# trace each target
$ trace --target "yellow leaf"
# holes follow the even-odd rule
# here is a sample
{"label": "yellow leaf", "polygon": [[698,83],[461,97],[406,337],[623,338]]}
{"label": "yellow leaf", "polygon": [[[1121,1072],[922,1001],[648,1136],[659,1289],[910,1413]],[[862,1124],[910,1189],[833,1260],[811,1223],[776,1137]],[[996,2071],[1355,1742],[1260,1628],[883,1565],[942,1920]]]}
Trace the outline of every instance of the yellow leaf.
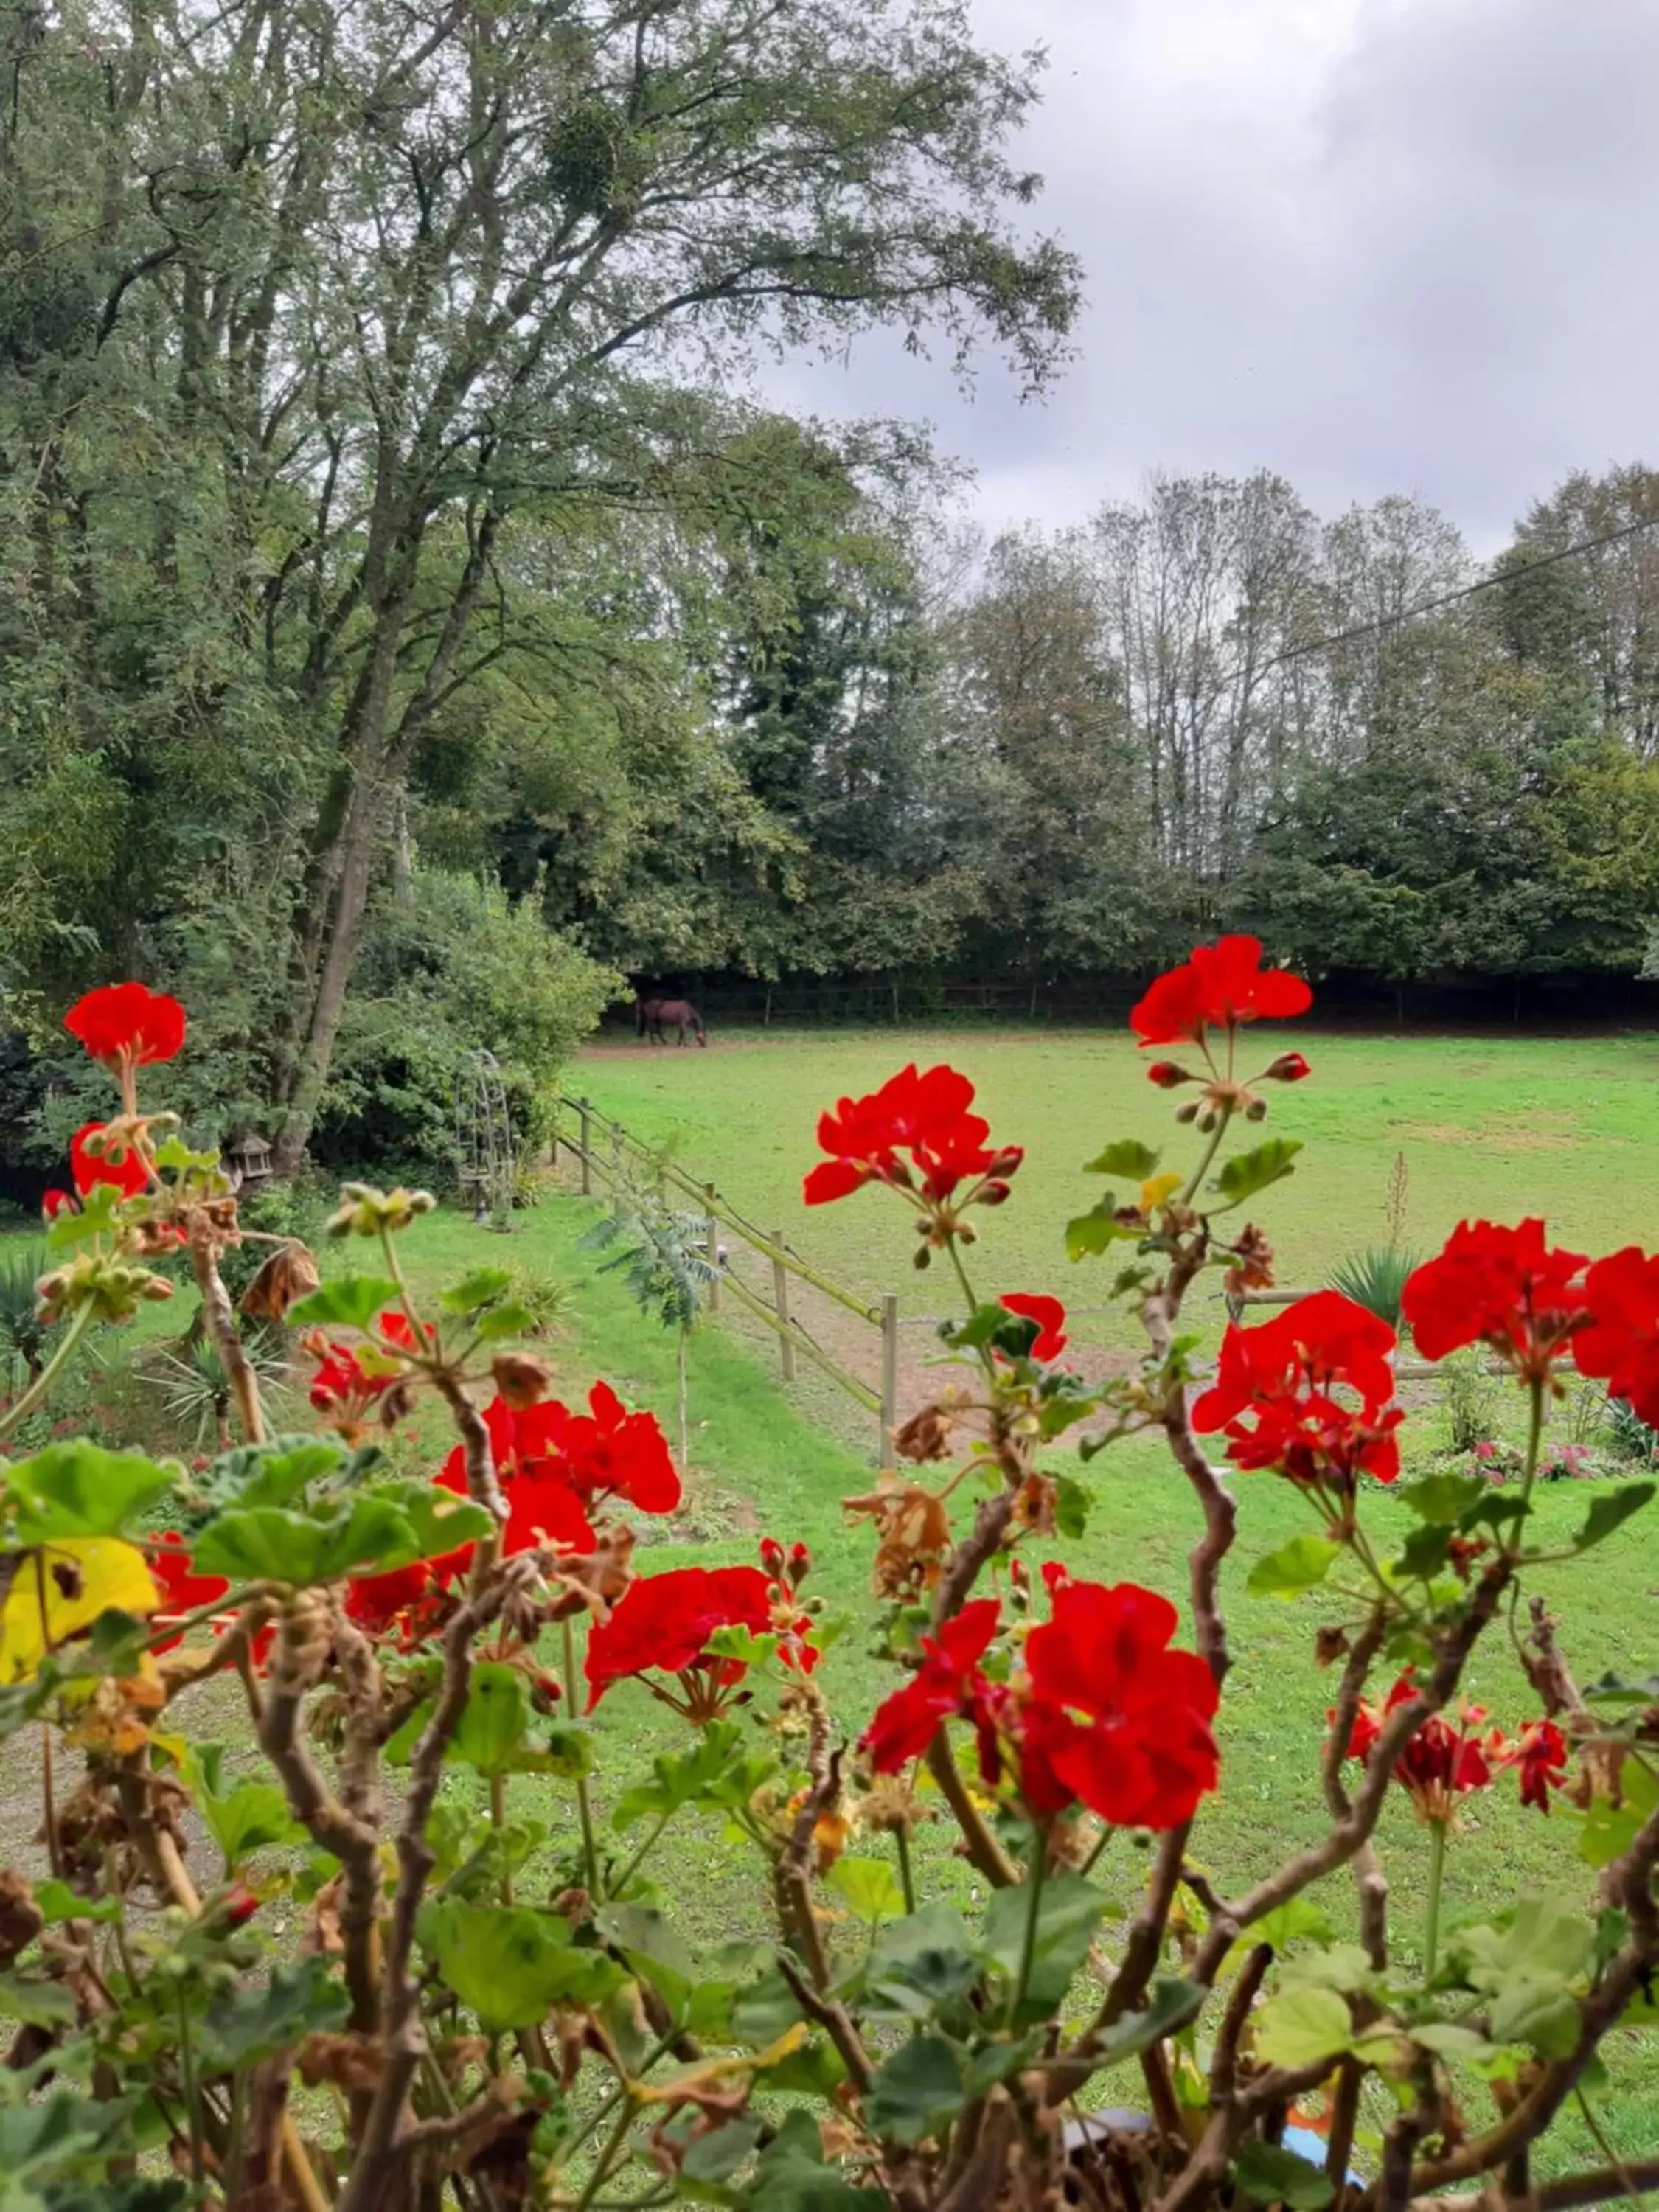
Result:
{"label": "yellow leaf", "polygon": [[1139,1212],[1148,1218],[1181,1187],[1183,1178],[1180,1172],[1167,1171],[1144,1181],[1140,1186]]}
{"label": "yellow leaf", "polygon": [[[89,1628],[106,1608],[146,1616],[158,1607],[161,1599],[142,1553],[134,1546],[113,1538],[67,1538],[13,1557],[11,1575],[0,1618],[0,1682],[15,1683],[33,1677],[46,1651]],[[41,1589],[46,1597],[46,1621],[41,1617]]]}

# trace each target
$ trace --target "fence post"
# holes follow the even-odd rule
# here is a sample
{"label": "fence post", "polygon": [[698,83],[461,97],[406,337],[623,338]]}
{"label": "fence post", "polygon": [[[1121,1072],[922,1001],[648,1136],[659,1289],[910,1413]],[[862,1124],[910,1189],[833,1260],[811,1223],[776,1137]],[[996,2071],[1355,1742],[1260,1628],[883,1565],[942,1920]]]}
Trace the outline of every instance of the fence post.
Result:
{"label": "fence post", "polygon": [[881,1428],[881,1465],[891,1464],[895,1456],[895,1442],[897,1427],[898,1304],[897,1295],[890,1292],[882,1295]]}
{"label": "fence post", "polygon": [[[719,1222],[712,1212],[708,1217],[706,1232],[706,1256],[708,1264],[712,1271],[708,1285],[708,1303],[709,1312],[718,1314],[720,1310],[720,1265],[719,1243]],[[707,1194],[711,1200],[714,1194],[714,1186],[706,1186]]]}
{"label": "fence post", "polygon": [[[779,1336],[781,1373],[785,1382],[793,1382],[796,1376],[796,1354],[791,1330],[793,1326],[789,1308],[788,1271],[781,1259],[775,1254],[772,1261],[775,1311],[782,1326]],[[784,1231],[779,1228],[773,1232],[773,1243],[781,1249],[784,1238]]]}
{"label": "fence post", "polygon": [[588,1101],[583,1097],[576,1101],[579,1125],[580,1155],[580,1192],[583,1196],[591,1196],[592,1189],[592,1134]]}

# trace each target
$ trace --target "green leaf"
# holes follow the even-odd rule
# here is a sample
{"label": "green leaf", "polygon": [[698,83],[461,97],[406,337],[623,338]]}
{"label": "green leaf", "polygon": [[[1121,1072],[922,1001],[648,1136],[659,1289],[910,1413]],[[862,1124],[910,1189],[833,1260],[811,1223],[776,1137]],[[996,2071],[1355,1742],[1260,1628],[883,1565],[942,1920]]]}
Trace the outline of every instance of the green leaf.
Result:
{"label": "green leaf", "polygon": [[1257,1562],[1247,1578],[1247,1593],[1253,1596],[1270,1596],[1292,1600],[1322,1583],[1344,1548],[1340,1544],[1310,1533],[1302,1533]]}
{"label": "green leaf", "polygon": [[1085,1256],[1104,1253],[1115,1242],[1139,1242],[1146,1232],[1141,1225],[1127,1226],[1115,1219],[1116,1207],[1113,1194],[1108,1192],[1094,1208],[1066,1223],[1066,1243],[1068,1258],[1075,1262]]}
{"label": "green leaf", "polygon": [[125,1534],[136,1516],[172,1488],[175,1476],[168,1468],[140,1454],[109,1451],[83,1438],[51,1444],[37,1455],[4,1468],[4,1482],[17,1507],[15,1537],[21,1545],[31,1546],[76,1538],[114,1536]]}
{"label": "green leaf", "polygon": [[541,1759],[546,1763],[538,1769],[562,1780],[573,1781],[585,1779],[593,1772],[596,1757],[592,1730],[578,1723],[562,1723],[554,1725],[547,1734]]}
{"label": "green leaf", "polygon": [[48,1926],[77,1919],[101,1922],[117,1921],[121,1916],[121,1900],[115,1897],[88,1899],[74,1891],[65,1881],[48,1877],[33,1886],[33,1900]]}
{"label": "green leaf", "polygon": [[973,2103],[987,2094],[990,2088],[1007,2080],[1032,2063],[1041,2052],[1047,2039],[1047,2027],[1040,2025],[1018,2039],[994,2040],[975,2050],[963,2070],[963,2081],[964,2101]]}
{"label": "green leaf", "polygon": [[1659,1804],[1659,1781],[1633,1759],[1625,1760],[1620,1773],[1620,1802],[1616,1806],[1609,1797],[1597,1795],[1583,1814],[1579,1848],[1580,1855],[1593,1868],[1605,1867],[1624,1854]]}
{"label": "green leaf", "polygon": [[1598,1495],[1591,1504],[1584,1522],[1572,1540],[1572,1550],[1580,1553],[1605,1540],[1628,1519],[1648,1504],[1659,1489],[1659,1485],[1650,1481],[1626,1482],[1617,1488]]}
{"label": "green leaf", "polygon": [[1407,2031],[1412,2042],[1442,2055],[1457,2057],[1486,2057],[1494,2048],[1480,2032],[1455,2022],[1433,2021],[1414,2025]]}
{"label": "green leaf", "polygon": [[1229,1204],[1239,1204],[1292,1173],[1294,1158],[1304,1147],[1299,1140],[1275,1138],[1225,1162],[1215,1181],[1215,1188]]}
{"label": "green leaf", "polygon": [[1455,1526],[1487,1495],[1491,1485],[1483,1478],[1443,1473],[1427,1475],[1401,1487],[1397,1493],[1401,1502],[1427,1524],[1446,1527]]}
{"label": "green leaf", "polygon": [[685,2179],[707,2184],[726,2181],[753,2152],[764,2129],[762,2121],[743,2116],[726,2122],[705,2134],[694,2136],[684,2151],[679,2171]]}
{"label": "green leaf", "polygon": [[492,1308],[479,1316],[475,1324],[479,1339],[486,1344],[534,1333],[535,1317],[522,1301],[514,1299]]}
{"label": "green leaf", "polygon": [[194,1563],[199,1573],[223,1573],[234,1581],[270,1580],[304,1588],[371,1568],[380,1571],[440,1554],[481,1535],[491,1523],[484,1509],[427,1484],[408,1483],[377,1486],[355,1494],[343,1510],[339,1501],[323,1501],[307,1512],[270,1506],[241,1507],[220,1514],[198,1538]]}
{"label": "green leaf", "polygon": [[510,1270],[496,1267],[481,1267],[471,1271],[459,1281],[439,1293],[438,1304],[446,1311],[462,1316],[469,1316],[501,1301],[512,1289],[514,1279]]}
{"label": "green leaf", "polygon": [[1431,1522],[1412,1531],[1401,1552],[1397,1571],[1405,1578],[1431,1581],[1443,1569],[1449,1553],[1453,1530],[1444,1525]]}
{"label": "green leaf", "polygon": [[728,1720],[708,1727],[688,1752],[674,1756],[659,1755],[653,1759],[652,1778],[623,1792],[612,1813],[612,1826],[623,1832],[644,1817],[667,1817],[684,1807],[700,1802],[721,1807],[746,1802],[775,1766],[764,1754],[745,1753],[739,1728]]}
{"label": "green leaf", "polygon": [[481,1539],[493,1528],[493,1517],[486,1508],[431,1482],[407,1481],[376,1486],[365,1498],[386,1500],[398,1507],[409,1532],[398,1547],[381,1556],[379,1565],[392,1568],[442,1555]]}
{"label": "green leaf", "polygon": [[872,2004],[914,2016],[927,2014],[966,1994],[980,1978],[981,1967],[967,1924],[955,1907],[936,1901],[900,1919],[889,1921],[875,1936],[864,1980]]}
{"label": "green leaf", "polygon": [[514,1668],[497,1662],[475,1665],[469,1686],[468,1698],[449,1749],[454,1757],[483,1776],[501,1776],[512,1771],[532,1718],[529,1692],[524,1676]]}
{"label": "green leaf", "polygon": [[1324,1909],[1306,1897],[1295,1897],[1263,1916],[1234,1942],[1224,1962],[1224,1971],[1236,1968],[1256,1944],[1267,1943],[1281,1954],[1291,1942],[1304,1940],[1328,1945],[1334,1937],[1334,1927]]}
{"label": "green leaf", "polygon": [[1309,1984],[1282,1990],[1265,2002],[1255,2014],[1255,2045],[1258,2055],[1270,2063],[1297,2069],[1346,2051],[1352,2032],[1348,2007],[1340,1994],[1327,1987]]}
{"label": "green leaf", "polygon": [[265,1984],[222,1991],[211,2000],[198,2030],[202,2056],[211,2064],[228,2069],[298,2044],[308,2033],[340,2028],[349,2012],[349,2001],[343,1985],[331,1976],[327,1961],[319,1956],[309,1956],[291,1963],[274,1965]]}
{"label": "green leaf", "polygon": [[1086,1164],[1085,1172],[1120,1176],[1139,1183],[1152,1175],[1162,1155],[1136,1139],[1122,1139],[1109,1143],[1097,1158]]}
{"label": "green leaf", "polygon": [[1478,1924],[1460,1929],[1456,1939],[1471,1985],[1490,1996],[1490,2033],[1494,2043],[1524,2043],[1553,2058],[1569,2056],[1577,2039],[1579,2013],[1574,1988],[1587,1978],[1595,1953],[1596,1932],[1589,1922],[1572,1907],[1538,1893],[1525,1893],[1496,1925]]}
{"label": "green leaf", "polygon": [[538,2022],[560,2001],[590,2006],[599,2003],[627,1978],[622,1968],[601,1951],[574,1945],[568,1920],[527,1908],[479,1905],[453,1898],[428,1900],[421,1910],[416,1933],[453,1992],[474,2012],[487,2032],[502,2032]]}
{"label": "green leaf", "polygon": [[58,2031],[72,2026],[78,2014],[75,1992],[65,1981],[32,1972],[0,1973],[0,2014],[9,2021],[17,2021]]}
{"label": "green leaf", "polygon": [[[1026,1993],[1027,2007],[1048,2012],[1060,2003],[1084,1961],[1109,1901],[1104,1893],[1076,1873],[1060,1872],[1046,1877],[1038,1905],[1036,1933]],[[1024,1943],[1029,1901],[1029,1887],[1023,1883],[996,1891],[988,1905],[984,1933],[985,1954],[1012,1985],[1018,1976]]]}
{"label": "green leaf", "polygon": [[381,1311],[398,1304],[398,1285],[390,1279],[354,1274],[331,1279],[289,1308],[285,1320],[289,1328],[345,1328],[369,1334]]}
{"label": "green leaf", "polygon": [[1197,2016],[1208,1994],[1202,1986],[1174,1978],[1159,1976],[1154,1982],[1150,2002],[1142,2010],[1125,2014],[1103,2033],[1091,2047],[1100,2066],[1114,2065],[1137,2056],[1179,2030]]}
{"label": "green leaf", "polygon": [[1463,1516],[1462,1528],[1470,1532],[1481,1526],[1489,1526],[1495,1531],[1501,1531],[1506,1524],[1518,1524],[1531,1516],[1534,1509],[1522,1496],[1495,1492],[1483,1498]]}
{"label": "green leaf", "polygon": [[220,1850],[228,1874],[251,1852],[261,1848],[303,1841],[306,1832],[291,1817],[284,1794],[274,1785],[249,1780],[222,1796],[199,1786],[197,1794],[198,1809]]}
{"label": "green leaf", "polygon": [[758,2156],[753,2183],[744,2193],[742,2201],[762,2212],[890,2212],[890,2200],[887,2191],[852,2186],[836,2169],[824,2164],[817,2123],[811,2112],[799,2107],[786,2113],[773,2140]]}
{"label": "green leaf", "polygon": [[1233,2173],[1240,2192],[1253,2202],[1267,2204],[1283,2203],[1292,2212],[1318,2212],[1331,2201],[1334,2192],[1333,2182],[1322,2169],[1282,2146],[1257,2142],[1244,2144],[1234,2157]]}
{"label": "green leaf", "polygon": [[1089,1513],[1095,1501],[1093,1492],[1075,1478],[1063,1474],[1055,1478],[1055,1528],[1061,1535],[1073,1540],[1081,1539],[1085,1534]]}
{"label": "green leaf", "polygon": [[965,2097],[961,2063],[954,2046],[937,2034],[921,2034],[898,2050],[878,2069],[864,2102],[864,2122],[879,2137],[913,2147],[939,2134],[964,2106]]}
{"label": "green leaf", "polygon": [[843,1898],[856,1917],[872,1928],[905,1913],[903,1893],[891,1864],[885,1859],[844,1856],[838,1860],[827,1876],[827,1885]]}

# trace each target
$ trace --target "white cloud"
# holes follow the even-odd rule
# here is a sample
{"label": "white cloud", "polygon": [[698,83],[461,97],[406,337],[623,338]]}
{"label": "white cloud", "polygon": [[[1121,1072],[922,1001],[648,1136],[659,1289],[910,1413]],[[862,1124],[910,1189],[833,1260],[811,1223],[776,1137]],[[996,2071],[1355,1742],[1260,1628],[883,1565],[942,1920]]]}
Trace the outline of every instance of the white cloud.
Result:
{"label": "white cloud", "polygon": [[1567,470],[1656,452],[1651,361],[1659,346],[1659,289],[1651,281],[1652,226],[1659,168],[1650,112],[1659,69],[1659,11],[1627,0],[977,0],[976,18],[988,44],[1049,48],[1046,96],[1022,154],[1048,179],[1037,215],[1085,258],[1089,307],[1078,335],[1081,356],[1046,404],[1022,409],[990,363],[971,404],[957,396],[945,366],[907,362],[878,342],[860,347],[848,368],[798,363],[765,380],[773,395],[821,412],[901,411],[923,416],[980,472],[975,507],[985,522],[1075,519],[1158,469],[1279,469],[1322,510],[1402,489],[1434,500],[1486,548]]}

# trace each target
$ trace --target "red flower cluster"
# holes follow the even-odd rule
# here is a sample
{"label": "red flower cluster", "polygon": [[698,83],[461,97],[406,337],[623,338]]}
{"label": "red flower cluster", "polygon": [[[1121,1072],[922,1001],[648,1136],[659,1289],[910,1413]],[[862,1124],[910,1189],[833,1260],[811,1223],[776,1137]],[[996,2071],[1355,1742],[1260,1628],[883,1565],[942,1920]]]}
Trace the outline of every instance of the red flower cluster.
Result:
{"label": "red flower cluster", "polygon": [[[1423,1721],[1393,1766],[1393,1776],[1410,1794],[1420,1820],[1450,1824],[1458,1797],[1492,1786],[1495,1768],[1504,1765],[1509,1747],[1499,1729],[1477,1734],[1486,1717],[1484,1708],[1468,1704],[1462,1708],[1456,1727],[1441,1712],[1431,1713]],[[1398,1679],[1380,1711],[1369,1702],[1362,1704],[1352,1729],[1346,1756],[1367,1760],[1393,1713],[1421,1693],[1413,1668],[1407,1667]]]}
{"label": "red flower cluster", "polygon": [[167,1061],[178,1054],[185,1041],[186,1021],[184,1007],[172,996],[155,994],[139,983],[129,982],[97,988],[79,1000],[64,1016],[64,1028],[83,1044],[94,1060],[118,1073],[139,1066]]}
{"label": "red flower cluster", "polygon": [[[99,1184],[112,1184],[125,1198],[137,1195],[147,1188],[149,1178],[148,1170],[135,1147],[124,1146],[118,1159],[104,1151],[88,1151],[88,1139],[102,1133],[107,1125],[94,1121],[82,1126],[70,1140],[70,1157],[72,1177],[77,1192],[83,1197]],[[64,1200],[64,1194],[54,1194]]]}
{"label": "red flower cluster", "polygon": [[1433,1361],[1480,1341],[1489,1346],[1528,1380],[1543,1382],[1584,1314],[1583,1255],[1547,1246],[1543,1220],[1529,1217],[1513,1228],[1483,1221],[1460,1224],[1440,1255],[1413,1272],[1404,1285],[1401,1307],[1422,1357]]}
{"label": "red flower cluster", "polygon": [[924,1641],[922,1667],[878,1710],[862,1741],[877,1771],[896,1772],[927,1749],[943,1721],[960,1714],[974,1722],[986,1781],[1012,1780],[1030,1815],[1042,1821],[1079,1802],[1112,1825],[1165,1829],[1186,1821],[1218,1778],[1218,1760],[1211,1726],[1218,1696],[1208,1667],[1194,1653],[1169,1649],[1178,1616],[1168,1601],[1133,1583],[1113,1587],[1051,1577],[1052,1617],[1027,1637],[1021,1667],[1006,1685],[992,1681],[981,1664],[1000,1626],[1000,1601],[975,1600]]}
{"label": "red flower cluster", "polygon": [[[660,1426],[650,1413],[629,1413],[610,1385],[599,1380],[589,1392],[590,1413],[578,1414],[554,1399],[516,1409],[498,1395],[483,1409],[495,1462],[510,1510],[502,1543],[509,1554],[549,1544],[580,1550],[591,1548],[596,1537],[588,1515],[595,1505],[617,1497],[643,1513],[671,1513],[680,1501],[681,1483]],[[460,1495],[468,1490],[465,1454],[459,1445],[450,1454],[436,1480]],[[471,1554],[453,1555],[464,1567]]]}
{"label": "red flower cluster", "polygon": [[1572,1337],[1573,1357],[1581,1373],[1605,1382],[1611,1396],[1628,1401],[1638,1417],[1650,1426],[1659,1427],[1659,1255],[1648,1256],[1632,1245],[1594,1263],[1586,1273],[1581,1297],[1588,1318]]}
{"label": "red flower cluster", "polygon": [[1566,1741],[1560,1729],[1549,1718],[1541,1718],[1525,1726],[1505,1761],[1519,1773],[1521,1802],[1547,1814],[1550,1809],[1550,1792],[1565,1787],[1568,1754]]}
{"label": "red flower cluster", "polygon": [[661,1681],[647,1680],[654,1694],[699,1724],[715,1717],[747,1670],[743,1662],[711,1656],[706,1645],[718,1628],[737,1626],[759,1634],[773,1626],[773,1587],[761,1569],[738,1566],[714,1570],[687,1568],[635,1580],[606,1620],[596,1624],[589,1636],[585,1670],[589,1687],[588,1711],[592,1710],[614,1682],[628,1677],[672,1676],[678,1678],[678,1694]]}
{"label": "red flower cluster", "polygon": [[[804,1187],[805,1203],[817,1205],[838,1200],[875,1180],[914,1194],[920,1203],[944,1204],[968,1187],[959,1203],[998,1203],[1007,1196],[1007,1179],[1024,1158],[1020,1148],[988,1146],[988,1123],[970,1110],[975,1088],[966,1077],[943,1064],[921,1074],[913,1063],[863,1099],[843,1098],[818,1121],[817,1142],[830,1158],[807,1174]],[[908,1165],[898,1155],[908,1152]]]}
{"label": "red flower cluster", "polygon": [[1385,1322],[1338,1291],[1324,1290],[1295,1302],[1273,1320],[1247,1329],[1231,1324],[1223,1340],[1217,1380],[1194,1404],[1191,1420],[1200,1434],[1225,1430],[1230,1460],[1243,1469],[1273,1468],[1304,1483],[1335,1480],[1346,1489],[1362,1470],[1387,1483],[1396,1480],[1400,1463],[1396,1436],[1401,1412],[1393,1406],[1395,1333]]}
{"label": "red flower cluster", "polygon": [[427,1641],[441,1627],[447,1606],[448,1584],[471,1559],[471,1547],[437,1560],[419,1562],[348,1581],[344,1607],[347,1616],[370,1634],[385,1634],[395,1630],[403,1650],[413,1650]]}
{"label": "red flower cluster", "polygon": [[[1130,1023],[1144,1047],[1184,1042],[1202,1043],[1210,1027],[1233,1029],[1261,1018],[1290,1018],[1305,1012],[1313,1002],[1308,983],[1284,970],[1261,969],[1261,942],[1253,936],[1234,935],[1195,949],[1188,963],[1158,977],[1130,1013]],[[1186,1076],[1170,1063],[1157,1063],[1150,1072],[1152,1079],[1167,1088]]]}
{"label": "red flower cluster", "polygon": [[1045,1364],[1056,1359],[1069,1340],[1065,1330],[1066,1310],[1060,1299],[1043,1294],[1001,1293],[997,1303],[1011,1314],[1030,1320],[1037,1325],[1037,1334],[1030,1349],[1030,1358]]}
{"label": "red flower cluster", "polygon": [[[1495,1727],[1482,1730],[1486,1711],[1478,1705],[1464,1705],[1455,1727],[1443,1713],[1429,1714],[1410,1739],[1392,1771],[1411,1796],[1421,1821],[1452,1824],[1458,1797],[1491,1787],[1501,1771],[1518,1772],[1522,1803],[1548,1814],[1551,1791],[1564,1787],[1568,1754],[1565,1738],[1554,1722],[1544,1717],[1526,1725],[1514,1741]],[[1367,1760],[1392,1714],[1420,1694],[1413,1668],[1405,1668],[1380,1711],[1368,1702],[1361,1705],[1350,1735],[1346,1756]]]}
{"label": "red flower cluster", "polygon": [[[307,1346],[319,1360],[307,1393],[313,1409],[343,1429],[355,1428],[373,1419],[386,1393],[402,1379],[401,1370],[390,1361],[377,1360],[368,1349],[319,1337],[308,1340]],[[382,1337],[404,1349],[413,1349],[413,1333],[405,1316],[394,1310],[380,1313],[376,1326]],[[376,1364],[364,1364],[365,1352]]]}

